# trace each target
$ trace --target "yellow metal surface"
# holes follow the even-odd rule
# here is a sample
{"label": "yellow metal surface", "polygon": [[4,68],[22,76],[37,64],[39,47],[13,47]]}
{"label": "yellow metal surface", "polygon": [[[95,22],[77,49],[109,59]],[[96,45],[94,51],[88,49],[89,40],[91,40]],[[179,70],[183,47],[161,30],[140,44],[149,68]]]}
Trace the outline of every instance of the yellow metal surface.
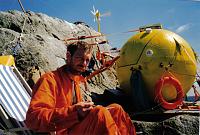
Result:
{"label": "yellow metal surface", "polygon": [[0,65],[11,66],[15,66],[14,57],[12,55],[8,55],[6,56],[0,56]]}
{"label": "yellow metal surface", "polygon": [[[190,46],[183,38],[176,34],[167,30],[161,29],[153,29],[152,31],[147,33],[146,31],[140,32],[133,36],[125,43],[120,52],[120,58],[117,62],[117,74],[120,82],[120,86],[126,93],[130,93],[131,91],[130,85],[131,69],[135,69],[140,70],[142,74],[142,78],[149,93],[149,94],[153,99],[156,95],[154,89],[156,82],[163,76],[169,75],[174,77],[178,79],[183,87],[184,93],[187,93],[191,87],[195,79],[197,65],[193,50]],[[176,92],[175,88],[170,85],[166,85],[163,87],[162,94],[166,100],[172,100],[176,98]]]}

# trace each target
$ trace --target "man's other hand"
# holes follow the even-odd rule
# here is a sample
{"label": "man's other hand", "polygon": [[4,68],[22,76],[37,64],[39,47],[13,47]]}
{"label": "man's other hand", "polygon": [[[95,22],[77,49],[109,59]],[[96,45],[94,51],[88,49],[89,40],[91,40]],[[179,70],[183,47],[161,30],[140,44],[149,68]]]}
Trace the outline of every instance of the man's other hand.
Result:
{"label": "man's other hand", "polygon": [[91,109],[93,109],[93,107],[94,103],[90,101],[86,102],[80,102],[76,104],[75,105],[76,109],[78,113],[79,120],[80,120],[84,119]]}

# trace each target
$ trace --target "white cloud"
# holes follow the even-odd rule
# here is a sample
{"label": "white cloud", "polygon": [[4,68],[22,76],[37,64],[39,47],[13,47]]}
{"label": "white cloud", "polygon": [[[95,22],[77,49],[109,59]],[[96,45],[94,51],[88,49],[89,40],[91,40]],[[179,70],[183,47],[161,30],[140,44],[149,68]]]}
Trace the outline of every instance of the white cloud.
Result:
{"label": "white cloud", "polygon": [[173,8],[169,9],[168,8],[167,13],[175,13],[175,9]]}
{"label": "white cloud", "polygon": [[181,26],[179,26],[176,30],[175,29],[176,33],[181,33],[187,30],[191,27],[191,24],[186,24]]}
{"label": "white cloud", "polygon": [[200,2],[200,0],[191,0],[195,2]]}

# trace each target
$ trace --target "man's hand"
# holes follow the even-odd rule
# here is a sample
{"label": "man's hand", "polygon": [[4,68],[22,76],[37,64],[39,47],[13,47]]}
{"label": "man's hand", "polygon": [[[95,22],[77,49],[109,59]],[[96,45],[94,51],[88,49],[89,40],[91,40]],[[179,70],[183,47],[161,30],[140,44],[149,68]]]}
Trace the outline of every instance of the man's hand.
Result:
{"label": "man's hand", "polygon": [[92,108],[93,110],[93,107],[94,103],[90,101],[86,102],[80,102],[76,104],[75,103],[76,111],[77,109],[79,119],[82,120],[85,116],[86,118],[86,116],[89,112]]}

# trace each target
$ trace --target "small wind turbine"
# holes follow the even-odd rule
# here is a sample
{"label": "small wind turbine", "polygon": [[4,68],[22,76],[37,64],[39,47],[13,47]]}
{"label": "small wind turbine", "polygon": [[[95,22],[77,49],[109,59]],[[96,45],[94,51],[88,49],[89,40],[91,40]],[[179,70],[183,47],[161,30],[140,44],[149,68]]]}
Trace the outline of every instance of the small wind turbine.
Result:
{"label": "small wind turbine", "polygon": [[90,12],[94,15],[95,19],[94,17],[94,23],[96,21],[98,25],[98,32],[100,32],[100,13],[97,8],[97,11],[93,5],[93,11]]}
{"label": "small wind turbine", "polygon": [[91,12],[94,16],[94,23],[96,21],[98,25],[98,32],[100,32],[100,22],[101,18],[100,17],[110,16],[112,14],[109,12],[107,12],[103,14],[100,14],[99,10],[97,8],[96,10],[94,6],[93,5],[93,10],[91,10]]}

